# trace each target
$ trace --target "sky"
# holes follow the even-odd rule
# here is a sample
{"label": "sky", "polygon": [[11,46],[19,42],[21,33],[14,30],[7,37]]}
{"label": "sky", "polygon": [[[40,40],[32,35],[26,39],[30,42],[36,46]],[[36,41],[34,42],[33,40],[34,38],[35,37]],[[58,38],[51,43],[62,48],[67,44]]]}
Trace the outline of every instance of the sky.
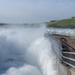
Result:
{"label": "sky", "polygon": [[68,18],[75,16],[75,0],[0,0],[0,22],[3,23],[38,23],[38,22],[40,23],[49,21],[54,20]]}

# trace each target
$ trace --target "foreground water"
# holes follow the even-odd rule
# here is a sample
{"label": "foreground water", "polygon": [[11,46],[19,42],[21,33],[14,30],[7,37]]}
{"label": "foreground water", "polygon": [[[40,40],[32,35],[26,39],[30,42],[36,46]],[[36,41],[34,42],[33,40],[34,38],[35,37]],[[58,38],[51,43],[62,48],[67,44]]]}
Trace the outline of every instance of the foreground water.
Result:
{"label": "foreground water", "polygon": [[[60,75],[59,70],[60,72],[60,67],[59,60],[61,56],[60,55],[61,51],[61,47],[59,41],[55,39],[52,37],[49,38],[45,37],[44,38],[44,33],[48,30],[50,31],[50,34],[55,33],[53,32],[59,32],[57,33],[61,32],[61,29],[60,29],[57,31],[57,29],[53,31],[53,28],[49,29],[45,28],[47,27],[37,27],[33,28],[29,27],[27,28],[23,26],[3,26],[5,27],[0,27],[0,75]],[[67,31],[66,29],[65,31]],[[63,30],[64,32],[64,29]]]}

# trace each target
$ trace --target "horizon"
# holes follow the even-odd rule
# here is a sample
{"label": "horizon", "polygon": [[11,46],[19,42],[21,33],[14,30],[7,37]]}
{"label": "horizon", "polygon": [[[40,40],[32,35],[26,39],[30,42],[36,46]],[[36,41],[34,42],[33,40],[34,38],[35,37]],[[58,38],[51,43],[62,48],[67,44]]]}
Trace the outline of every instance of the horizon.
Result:
{"label": "horizon", "polygon": [[39,23],[48,22],[52,20],[56,20],[68,18],[75,16],[75,10],[73,9],[75,6],[75,1],[73,0],[36,0],[38,1],[32,0],[0,0],[0,23]]}

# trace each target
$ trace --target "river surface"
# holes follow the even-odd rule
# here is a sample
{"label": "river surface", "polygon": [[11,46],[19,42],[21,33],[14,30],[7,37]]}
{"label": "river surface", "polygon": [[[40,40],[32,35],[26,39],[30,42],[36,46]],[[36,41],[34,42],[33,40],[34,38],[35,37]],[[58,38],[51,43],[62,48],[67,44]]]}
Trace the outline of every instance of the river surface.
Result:
{"label": "river surface", "polygon": [[[60,75],[60,64],[59,64],[61,57],[61,46],[59,40],[54,39],[56,38],[49,37],[49,38],[44,36],[45,33],[51,34],[55,33],[64,35],[68,35],[75,36],[75,30],[73,29],[65,29],[51,28],[47,28],[44,26],[40,27],[42,26],[36,27],[26,27],[21,25],[21,26],[16,25],[16,26],[14,25],[10,26],[12,25],[8,25],[4,26],[1,26],[0,29],[0,75]],[[63,72],[65,72],[64,70]]]}

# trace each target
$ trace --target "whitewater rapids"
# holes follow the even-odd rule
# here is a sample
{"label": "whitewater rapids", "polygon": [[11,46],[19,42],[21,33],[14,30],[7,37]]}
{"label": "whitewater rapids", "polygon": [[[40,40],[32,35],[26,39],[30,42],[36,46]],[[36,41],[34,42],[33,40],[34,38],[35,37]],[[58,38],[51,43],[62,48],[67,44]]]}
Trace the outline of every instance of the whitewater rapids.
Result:
{"label": "whitewater rapids", "polygon": [[60,66],[59,61],[61,56],[60,55],[61,51],[61,47],[59,41],[51,37],[50,38],[44,37],[44,34],[47,29],[44,27],[33,28],[29,27],[30,28],[22,27],[17,27],[19,26],[13,27],[8,27],[4,26],[6,27],[1,27],[0,30],[0,75],[60,75]]}

